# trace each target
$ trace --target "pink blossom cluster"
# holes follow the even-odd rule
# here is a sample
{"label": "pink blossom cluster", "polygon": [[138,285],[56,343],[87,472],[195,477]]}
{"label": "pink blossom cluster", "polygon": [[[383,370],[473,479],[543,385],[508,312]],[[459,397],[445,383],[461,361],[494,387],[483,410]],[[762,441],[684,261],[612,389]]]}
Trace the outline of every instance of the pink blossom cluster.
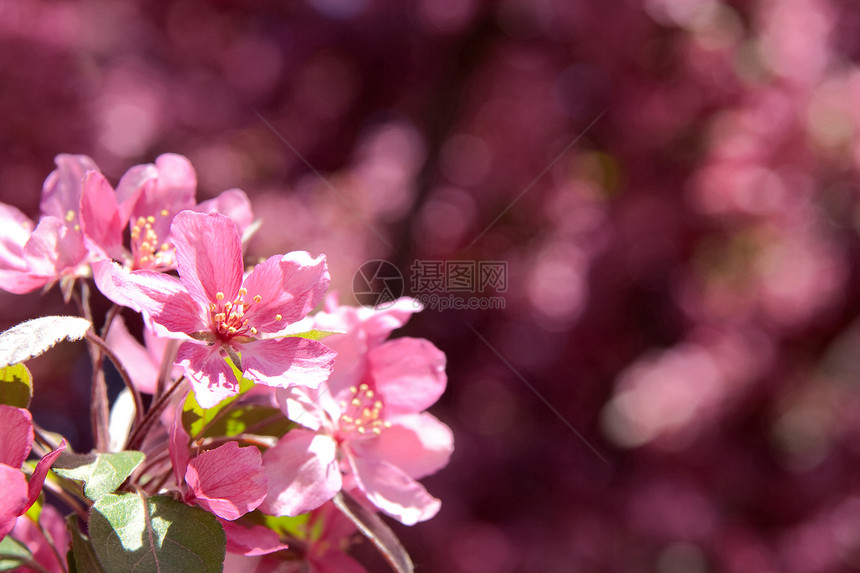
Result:
{"label": "pink blossom cluster", "polygon": [[[380,309],[343,307],[330,295],[322,312],[310,314],[324,299],[330,280],[325,257],[296,252],[272,256],[246,270],[242,245],[256,226],[247,196],[235,188],[199,205],[195,201],[196,175],[186,157],[162,154],[154,164],[131,167],[114,189],[88,156],[61,155],[43,190],[41,218],[34,224],[13,207],[3,206],[0,288],[18,294],[59,283],[67,300],[73,296],[91,321],[88,281],[114,305],[97,339],[127,377],[126,396],[135,395],[134,405],[120,397],[112,408],[106,453],[138,448],[151,462],[124,485],[153,495],[166,493],[217,516],[225,532],[228,552],[244,557],[229,558],[238,572],[258,560],[256,571],[276,571],[287,562],[304,561],[311,571],[363,571],[346,553],[356,528],[330,502],[343,491],[371,512],[381,512],[408,526],[431,519],[441,505],[417,480],[445,467],[454,447],[450,428],[425,411],[439,399],[446,387],[445,355],[426,339],[388,337],[422,307],[407,297]],[[64,571],[56,562],[38,560],[48,543],[62,554],[68,549],[68,537],[16,537],[16,532],[34,527],[26,511],[37,499],[49,467],[66,446],[65,442],[39,460],[28,482],[20,471],[33,443],[33,425],[27,409],[0,406],[5,431],[0,442],[0,477],[4,494],[0,500],[0,540],[10,534],[30,548],[38,562],[50,571]],[[187,410],[242,414],[259,411],[273,413],[278,430],[211,433],[188,424]],[[304,515],[316,524],[303,535],[261,525],[262,516],[291,518]],[[119,312],[141,315],[145,345],[130,333]],[[153,396],[149,410],[141,411],[141,393]]]}

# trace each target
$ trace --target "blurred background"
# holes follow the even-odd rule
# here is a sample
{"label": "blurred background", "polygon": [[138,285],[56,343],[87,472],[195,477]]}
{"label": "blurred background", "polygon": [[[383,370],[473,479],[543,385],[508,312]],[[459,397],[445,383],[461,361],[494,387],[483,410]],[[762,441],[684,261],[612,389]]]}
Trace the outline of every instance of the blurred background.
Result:
{"label": "blurred background", "polygon": [[[326,254],[340,299],[353,305],[352,278],[364,261],[390,260],[403,274],[406,294],[423,294],[414,277],[416,262],[504,262],[506,281],[484,290],[442,289],[477,309],[425,309],[400,334],[428,338],[448,354],[449,391],[430,411],[452,427],[457,445],[449,467],[422,482],[444,503],[436,519],[409,528],[390,522],[423,573],[581,572],[832,572],[860,570],[860,184],[860,4],[852,0],[342,0],[145,2],[0,0],[0,199],[36,217],[42,183],[59,152],[88,154],[114,184],[126,169],[170,151],[188,156],[198,171],[200,201],[236,186],[247,192],[264,224],[249,246],[252,259],[297,249]],[[68,414],[88,408],[88,362],[82,346],[68,344],[34,361],[36,420],[68,437],[76,450],[89,448],[87,421]],[[56,288],[46,294],[0,295],[2,329],[37,314],[67,312]]]}

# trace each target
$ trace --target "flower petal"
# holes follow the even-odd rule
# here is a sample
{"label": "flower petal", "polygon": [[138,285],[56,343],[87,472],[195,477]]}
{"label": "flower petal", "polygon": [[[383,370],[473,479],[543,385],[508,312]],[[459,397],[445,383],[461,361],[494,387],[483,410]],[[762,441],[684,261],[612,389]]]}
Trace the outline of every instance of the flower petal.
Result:
{"label": "flower petal", "polygon": [[285,388],[293,384],[315,388],[327,379],[330,374],[336,354],[325,345],[317,341],[296,337],[289,337],[278,339],[261,340],[241,345],[242,363],[245,375],[268,386]]}
{"label": "flower petal", "polygon": [[268,496],[260,507],[264,513],[280,516],[294,516],[315,509],[332,498],[341,489],[342,479],[336,460],[337,445],[330,437],[297,427],[285,435],[263,455],[263,463],[268,479]]}
{"label": "flower petal", "polygon": [[[60,548],[69,548],[70,538],[63,518],[57,510],[50,504],[42,506],[37,525],[30,517],[23,515],[18,518],[10,535],[23,544],[29,549],[33,556],[33,561],[41,566],[41,570],[50,573],[63,573],[67,571],[64,551],[56,551]],[[29,568],[23,568],[24,571],[34,571]]]}
{"label": "flower petal", "polygon": [[368,346],[374,346],[385,340],[393,330],[400,328],[409,320],[412,314],[420,311],[424,308],[418,300],[403,296],[381,310],[359,309],[360,316],[364,319],[363,326],[367,336]]}
{"label": "flower petal", "polygon": [[350,464],[356,484],[359,488],[376,507],[406,525],[411,525],[431,518],[440,510],[441,503],[438,499],[430,495],[422,485],[394,466],[384,461],[348,455],[347,458]]}
{"label": "flower petal", "polygon": [[[183,210],[192,208],[195,202],[196,184],[196,173],[187,158],[174,154],[163,154],[157,158],[155,164],[145,164],[132,167],[124,174],[117,187],[117,197],[127,218],[134,220],[140,217],[154,216],[153,228],[160,237],[166,237],[169,231],[169,225],[173,215]],[[157,215],[167,212],[159,220]]]}
{"label": "flower petal", "polygon": [[0,541],[13,529],[17,517],[26,511],[28,496],[27,482],[20,468],[13,467],[0,463],[0,490],[3,494],[0,498]]}
{"label": "flower petal", "polygon": [[42,215],[50,215],[65,221],[69,212],[76,216],[79,211],[81,192],[81,185],[87,171],[99,171],[98,167],[92,159],[84,155],[61,154],[55,157],[55,162],[57,169],[50,173],[43,185],[40,207]]}
{"label": "flower petal", "polygon": [[204,319],[204,310],[177,279],[169,275],[147,270],[130,271],[117,264],[103,259],[92,264],[94,278],[97,286],[104,295],[115,303],[148,313],[154,322],[162,326],[169,332],[176,334],[183,333],[187,334],[209,330],[209,325]]}
{"label": "flower petal", "polygon": [[150,188],[154,187],[157,182],[158,172],[155,166],[151,164],[135,165],[127,171],[121,178],[116,188],[116,197],[123,220],[128,222],[142,198],[151,192]]}
{"label": "flower petal", "polygon": [[196,173],[190,161],[182,155],[168,153],[158,156],[155,163],[158,173],[158,197],[152,197],[161,200],[163,205],[165,199],[169,199],[170,204],[184,209],[193,205],[196,192],[197,182]]}
{"label": "flower petal", "polygon": [[6,204],[0,203],[0,268],[26,270],[27,264],[24,256],[23,249],[34,229],[34,225],[32,221],[16,208]]}
{"label": "flower petal", "polygon": [[254,217],[250,201],[246,194],[242,190],[236,189],[231,189],[223,192],[215,198],[202,202],[191,209],[198,212],[204,213],[217,212],[230,218],[236,225],[242,237],[242,241],[246,242],[245,231],[254,223]]}
{"label": "flower petal", "polygon": [[382,396],[388,414],[420,412],[436,402],[445,390],[447,379],[445,372],[446,356],[428,340],[404,337],[388,341],[370,350],[367,355],[369,367],[376,389]]}
{"label": "flower petal", "polygon": [[320,403],[320,391],[302,386],[292,386],[278,389],[275,394],[276,400],[281,410],[290,420],[311,430],[318,431],[324,426],[326,418],[326,412]]}
{"label": "flower petal", "polygon": [[281,542],[279,535],[271,529],[257,525],[247,527],[225,520],[219,520],[226,534],[227,548],[228,553],[236,553],[249,556],[255,556],[264,555],[289,548],[289,546]]}
{"label": "flower petal", "polygon": [[28,410],[6,405],[0,405],[0,427],[3,431],[0,435],[0,463],[19,469],[27,458],[30,452],[34,436],[31,414]]}
{"label": "flower petal", "polygon": [[343,399],[342,393],[349,393],[349,387],[357,386],[363,381],[367,368],[367,362],[365,356],[367,350],[366,337],[355,309],[341,306],[341,310],[335,314],[317,313],[314,317],[314,327],[322,330],[337,331],[345,331],[345,334],[335,334],[325,338],[325,344],[337,353],[331,376],[327,382],[331,394],[338,400]]}
{"label": "flower petal", "polygon": [[32,292],[44,286],[51,278],[32,274],[26,271],[4,269],[0,268],[0,289],[13,294],[24,294]]}
{"label": "flower petal", "polygon": [[58,218],[51,216],[46,216],[41,219],[24,248],[24,255],[27,260],[31,275],[46,277],[46,281],[59,277],[60,273],[81,263],[87,254],[82,233],[75,231]]}
{"label": "flower petal", "polygon": [[267,495],[267,479],[262,467],[262,456],[256,447],[239,447],[237,442],[231,441],[214,449],[203,452],[188,463],[184,479],[190,488],[190,493],[197,504],[225,520],[231,521],[258,507]]}
{"label": "flower petal", "polygon": [[189,211],[183,211],[175,216],[171,225],[171,238],[176,248],[176,260],[181,280],[192,296],[206,307],[211,303],[216,302],[216,294],[220,292],[226,301],[235,300],[242,282],[243,272],[242,249],[239,235],[235,223],[225,216],[215,213],[202,214]]}
{"label": "flower petal", "polygon": [[98,255],[121,259],[123,253],[122,240],[122,233],[125,222],[121,218],[114,190],[103,175],[95,171],[89,171],[85,176],[82,187],[80,213],[81,227],[83,232],[90,242],[90,250]]}
{"label": "flower petal", "polygon": [[236,395],[239,389],[239,384],[232,369],[220,353],[220,346],[208,346],[192,342],[186,342],[178,349],[176,362],[183,368],[186,376],[190,381],[195,393],[195,397],[199,405],[204,408],[211,408],[226,398]]}
{"label": "flower petal", "polygon": [[42,457],[37,463],[35,467],[28,483],[28,498],[27,509],[37,500],[42,488],[47,473],[54,461],[66,447],[66,441],[63,439],[56,449]]}
{"label": "flower petal", "polygon": [[249,291],[245,300],[252,300],[259,295],[261,301],[252,305],[244,315],[261,333],[272,333],[280,331],[288,324],[304,318],[322,299],[328,287],[330,279],[325,258],[323,254],[315,259],[305,252],[294,252],[281,256],[272,257],[255,266],[242,285]]}
{"label": "flower petal", "polygon": [[402,470],[415,480],[435,472],[447,465],[453,449],[453,435],[449,427],[428,413],[403,415],[389,420],[391,426],[383,430],[376,439],[351,442],[351,446],[358,456],[365,458],[373,458],[386,461]]}

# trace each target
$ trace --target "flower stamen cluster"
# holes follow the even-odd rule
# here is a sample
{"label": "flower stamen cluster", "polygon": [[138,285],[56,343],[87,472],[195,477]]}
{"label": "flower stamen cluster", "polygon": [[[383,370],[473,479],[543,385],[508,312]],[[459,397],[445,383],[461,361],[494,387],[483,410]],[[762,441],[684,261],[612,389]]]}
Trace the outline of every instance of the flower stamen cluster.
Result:
{"label": "flower stamen cluster", "polygon": [[[173,247],[168,241],[161,241],[155,227],[156,217],[152,215],[145,216],[139,216],[133,223],[130,230],[131,248],[135,268],[152,268],[169,267],[174,264]],[[168,217],[171,213],[166,209],[162,209],[158,215],[162,217]]]}
{"label": "flower stamen cluster", "polygon": [[[239,289],[237,297],[232,301],[222,302],[226,296],[220,291],[216,293],[217,303],[210,303],[210,310],[212,322],[216,336],[222,341],[227,342],[235,337],[245,337],[249,339],[258,334],[257,327],[249,326],[249,319],[243,318],[252,304],[243,299],[247,294],[247,289],[243,287]],[[259,295],[254,295],[253,302],[260,303],[263,298]],[[246,336],[249,332],[251,337]]]}
{"label": "flower stamen cluster", "polygon": [[365,382],[356,387],[352,386],[348,389],[353,397],[349,400],[341,400],[340,405],[342,413],[339,419],[337,437],[338,441],[360,439],[364,436],[371,437],[379,436],[385,428],[391,428],[391,422],[381,419],[384,406],[382,401],[376,397],[375,393]]}

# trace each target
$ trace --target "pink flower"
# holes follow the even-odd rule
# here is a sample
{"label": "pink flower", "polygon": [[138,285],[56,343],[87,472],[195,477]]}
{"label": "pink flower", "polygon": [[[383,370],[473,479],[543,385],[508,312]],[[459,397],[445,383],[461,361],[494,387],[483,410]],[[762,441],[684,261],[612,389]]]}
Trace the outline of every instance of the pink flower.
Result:
{"label": "pink flower", "polygon": [[224,520],[231,521],[258,507],[265,497],[267,479],[263,471],[261,455],[256,447],[239,447],[237,442],[231,441],[191,458],[188,449],[188,436],[182,425],[180,405],[171,428],[169,446],[170,456],[177,484],[184,493],[184,501],[189,504],[196,504]]}
{"label": "pink flower", "polygon": [[75,278],[89,275],[89,263],[92,258],[102,257],[115,248],[122,236],[112,189],[102,184],[103,178],[94,162],[88,156],[61,154],[55,160],[58,168],[50,174],[44,183],[41,204],[41,217],[37,226],[16,209],[2,204],[0,211],[0,284],[4,290],[17,294],[30,292],[58,280],[67,296]]}
{"label": "pink flower", "polygon": [[288,325],[301,319],[320,301],[330,281],[324,257],[312,259],[308,253],[298,252],[272,257],[255,267],[243,280],[242,245],[236,225],[227,217],[214,213],[206,214],[184,211],[176,216],[171,227],[180,279],[147,270],[130,272],[105,260],[93,265],[96,282],[104,294],[119,304],[135,304],[168,333],[187,339],[178,349],[177,362],[191,381],[199,404],[205,409],[238,392],[238,381],[226,357],[250,379],[269,386],[285,388],[293,384],[315,387],[328,377],[335,354],[320,342],[296,337],[278,338],[273,337]]}
{"label": "pink flower", "polygon": [[342,488],[357,487],[377,508],[408,525],[428,519],[438,511],[440,503],[415,480],[438,470],[446,464],[453,449],[453,439],[450,429],[424,410],[438,399],[446,386],[445,355],[425,339],[403,338],[385,341],[390,331],[402,325],[418,307],[411,299],[402,299],[385,311],[341,307],[316,316],[318,327],[328,330],[346,330],[348,334],[331,336],[325,340],[338,352],[335,372],[326,384],[317,390],[294,388],[277,393],[282,407],[290,418],[306,427],[292,430],[262,456],[269,478],[269,494],[261,510],[278,515],[296,515],[319,506]]}
{"label": "pink flower", "polygon": [[0,541],[15,527],[16,519],[25,513],[38,497],[48,471],[55,458],[66,448],[65,440],[56,449],[45,456],[38,462],[28,482],[20,468],[29,455],[34,437],[31,414],[28,410],[0,404],[0,428],[4,429],[0,437],[0,492],[4,492],[0,497]]}
{"label": "pink flower", "polygon": [[[174,215],[184,209],[220,212],[232,217],[247,238],[255,229],[249,200],[241,190],[232,189],[209,201],[195,205],[196,175],[187,158],[172,154],[160,155],[155,164],[134,166],[124,175],[115,192],[92,159],[86,156],[61,154],[56,159],[57,169],[48,176],[43,187],[40,218],[37,226],[14,207],[0,204],[0,284],[4,290],[17,294],[30,292],[58,280],[67,297],[75,278],[90,276],[90,262],[104,258],[120,260],[133,268],[174,269],[175,265],[173,246],[169,239],[169,227]],[[131,250],[123,248],[123,227],[130,222]]]}
{"label": "pink flower", "polygon": [[168,270],[176,268],[173,246],[169,236],[171,222],[176,214],[184,210],[192,210],[202,212],[218,212],[231,218],[243,234],[253,231],[253,215],[248,198],[243,191],[236,189],[227,190],[214,199],[197,204],[195,199],[197,180],[195,171],[188,159],[178,154],[162,154],[156,159],[155,164],[138,165],[128,170],[117,186],[116,197],[125,220],[130,223],[131,250],[130,265],[132,269]]}

